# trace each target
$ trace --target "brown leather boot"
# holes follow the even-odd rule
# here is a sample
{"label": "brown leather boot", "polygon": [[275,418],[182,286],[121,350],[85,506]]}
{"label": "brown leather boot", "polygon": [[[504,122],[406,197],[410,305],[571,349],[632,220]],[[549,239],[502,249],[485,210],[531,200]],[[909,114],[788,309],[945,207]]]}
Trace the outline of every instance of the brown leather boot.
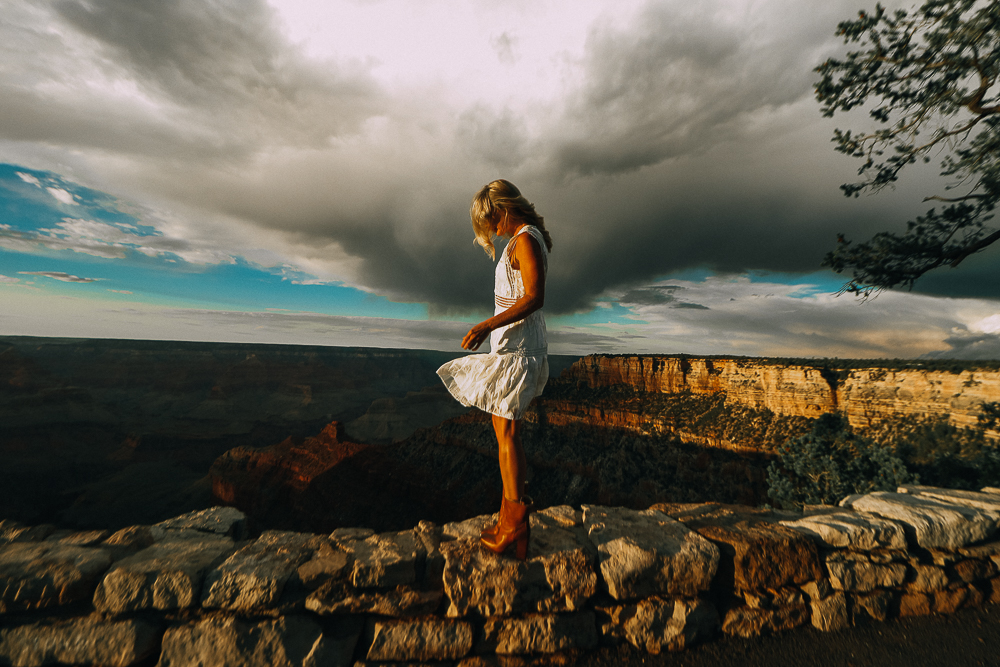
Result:
{"label": "brown leather boot", "polygon": [[[519,501],[512,501],[506,500],[502,508],[501,517],[495,534],[481,537],[481,541],[484,547],[498,554],[505,552],[511,546],[515,546],[515,557],[519,560],[525,560],[527,555],[527,548],[530,535],[529,515],[533,505],[526,497]],[[507,511],[503,512],[505,506]]]}
{"label": "brown leather boot", "polygon": [[491,526],[481,531],[481,539],[488,537],[494,537],[499,529],[503,517],[507,511],[509,501],[507,501],[506,497],[502,497],[502,502],[500,511],[497,517],[497,521]]}

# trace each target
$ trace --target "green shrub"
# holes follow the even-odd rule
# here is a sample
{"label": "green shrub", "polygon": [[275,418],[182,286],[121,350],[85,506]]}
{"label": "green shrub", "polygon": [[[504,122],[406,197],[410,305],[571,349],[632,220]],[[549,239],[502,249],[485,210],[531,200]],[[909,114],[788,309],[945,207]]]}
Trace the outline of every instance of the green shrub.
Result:
{"label": "green shrub", "polygon": [[803,504],[835,504],[848,494],[897,489],[899,485],[915,480],[892,447],[881,445],[870,439],[856,435],[844,417],[834,414],[826,414],[816,420],[810,433],[788,440],[775,451],[779,459],[768,467],[769,496],[777,506],[787,509],[800,509]]}

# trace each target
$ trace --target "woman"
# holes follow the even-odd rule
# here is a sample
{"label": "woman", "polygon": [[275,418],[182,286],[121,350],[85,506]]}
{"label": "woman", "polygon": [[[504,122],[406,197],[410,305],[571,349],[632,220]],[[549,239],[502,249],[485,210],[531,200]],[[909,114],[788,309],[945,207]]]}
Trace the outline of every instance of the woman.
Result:
{"label": "woman", "polygon": [[471,355],[444,364],[437,372],[453,396],[465,406],[473,406],[490,413],[499,446],[499,461],[503,485],[503,499],[497,524],[481,532],[482,545],[499,554],[513,545],[517,559],[525,560],[529,535],[528,516],[531,504],[523,497],[526,460],[521,441],[521,421],[530,401],[542,392],[548,378],[547,344],[544,319],[541,310],[544,300],[547,259],[552,244],[542,218],[511,182],[500,179],[485,185],[473,199],[470,212],[476,242],[495,259],[494,236],[511,238],[497,266],[495,276],[495,315],[473,327],[462,340],[463,349],[475,350],[490,336],[491,354]]}

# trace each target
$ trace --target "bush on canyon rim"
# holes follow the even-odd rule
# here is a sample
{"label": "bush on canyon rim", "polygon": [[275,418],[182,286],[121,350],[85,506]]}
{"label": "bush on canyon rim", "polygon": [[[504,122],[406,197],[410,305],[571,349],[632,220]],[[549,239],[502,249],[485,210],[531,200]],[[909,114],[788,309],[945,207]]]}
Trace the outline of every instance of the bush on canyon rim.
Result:
{"label": "bush on canyon rim", "polygon": [[834,504],[849,494],[888,490],[894,490],[901,484],[918,481],[907,469],[905,464],[892,447],[879,444],[872,440],[855,434],[844,417],[834,414],[825,414],[816,420],[810,433],[787,441],[777,449],[778,461],[773,462],[768,469],[769,496],[777,506],[786,509],[800,509],[805,504]]}

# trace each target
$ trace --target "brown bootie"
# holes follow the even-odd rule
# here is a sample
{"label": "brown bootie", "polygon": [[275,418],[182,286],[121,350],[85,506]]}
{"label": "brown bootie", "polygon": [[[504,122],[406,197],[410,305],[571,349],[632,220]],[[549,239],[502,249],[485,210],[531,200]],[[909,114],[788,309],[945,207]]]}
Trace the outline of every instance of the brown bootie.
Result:
{"label": "brown bootie", "polygon": [[497,517],[497,522],[481,531],[481,539],[489,537],[495,537],[502,521],[503,517],[508,510],[508,506],[509,502],[506,497],[502,497],[502,502],[500,511]]}
{"label": "brown bootie", "polygon": [[501,511],[501,515],[495,534],[482,536],[481,541],[484,547],[498,554],[505,552],[510,546],[515,546],[515,557],[519,560],[525,560],[527,555],[527,548],[530,535],[529,516],[532,506],[531,502],[525,498],[519,501],[510,501],[505,499]]}

